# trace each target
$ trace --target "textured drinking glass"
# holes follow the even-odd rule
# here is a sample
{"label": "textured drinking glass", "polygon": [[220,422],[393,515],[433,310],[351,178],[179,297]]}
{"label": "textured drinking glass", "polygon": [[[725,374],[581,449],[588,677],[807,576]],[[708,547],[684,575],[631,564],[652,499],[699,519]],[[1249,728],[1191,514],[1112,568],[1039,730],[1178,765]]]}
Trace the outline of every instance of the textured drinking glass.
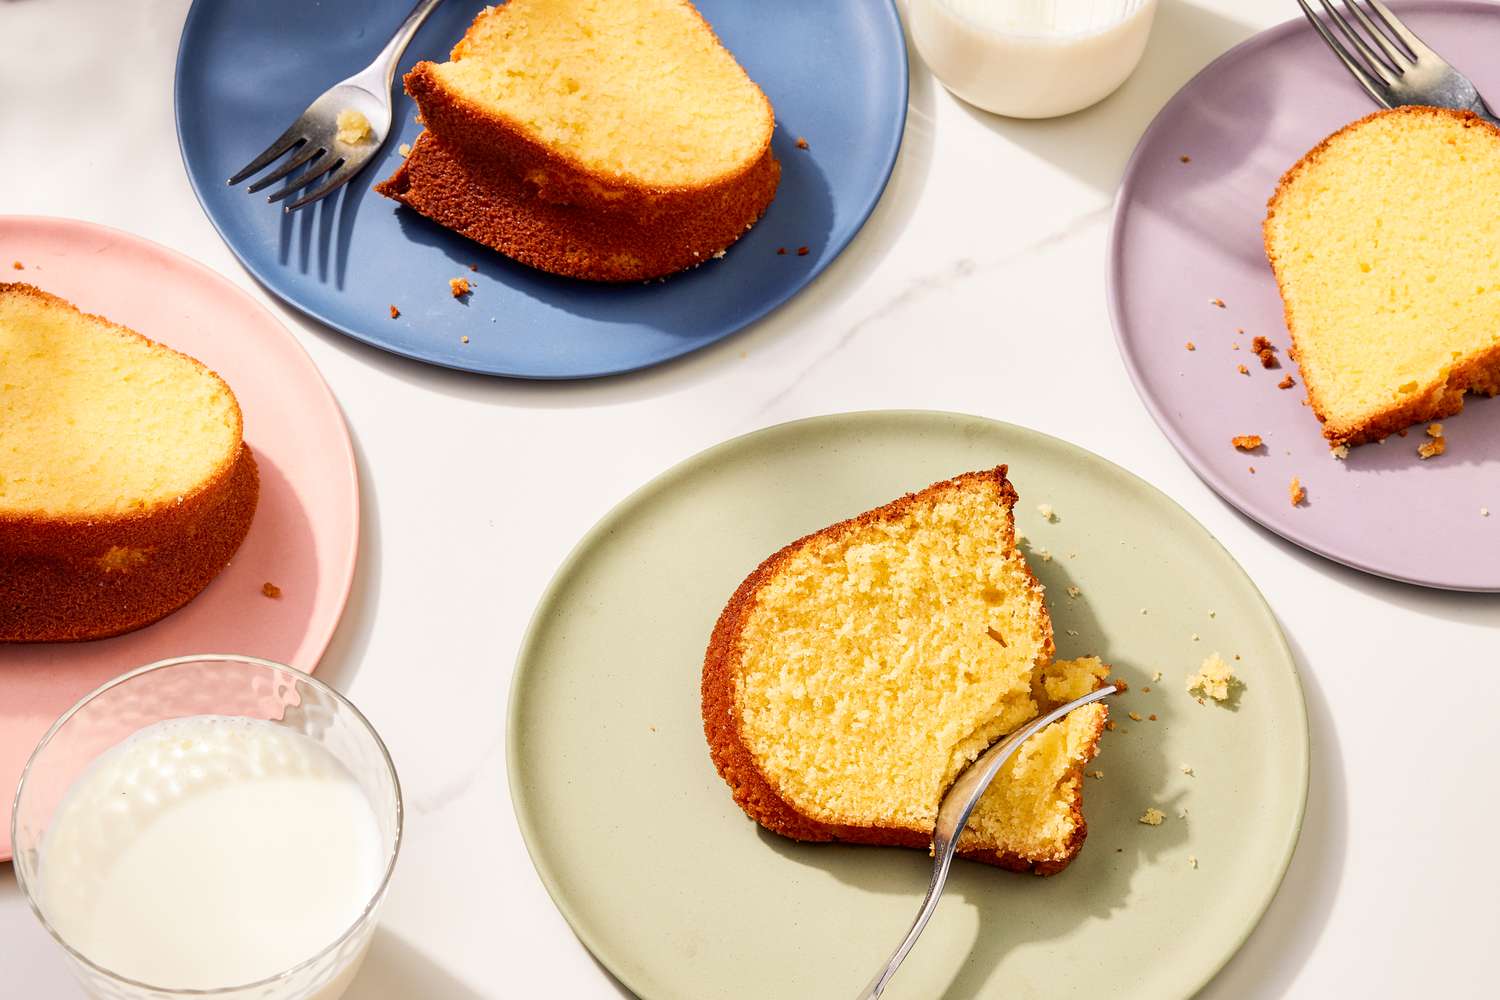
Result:
{"label": "textured drinking glass", "polygon": [[[16,877],[33,911],[65,951],[86,992],[100,1000],[183,1000],[192,996],[230,1000],[337,1000],[352,980],[368,946],[395,863],[402,834],[402,801],[396,772],[386,748],[365,717],[340,694],[305,673],[267,660],[235,655],[199,655],[161,661],[127,673],[92,692],[61,717],[41,740],[24,769],[14,804],[11,829]],[[290,968],[256,982],[205,989],[164,989],[126,978],[96,964],[60,934],[46,912],[40,894],[48,826],[71,786],[98,756],[145,728],[167,720],[206,715],[261,719],[313,739],[340,761],[363,790],[377,821],[385,862],[378,884],[354,924],[316,954]]]}
{"label": "textured drinking glass", "polygon": [[1136,67],[1144,52],[1158,0],[908,0],[907,23],[912,40],[928,66],[950,91],[966,102],[993,113],[1020,118],[1050,118],[1075,112],[1098,102],[1118,88]]}

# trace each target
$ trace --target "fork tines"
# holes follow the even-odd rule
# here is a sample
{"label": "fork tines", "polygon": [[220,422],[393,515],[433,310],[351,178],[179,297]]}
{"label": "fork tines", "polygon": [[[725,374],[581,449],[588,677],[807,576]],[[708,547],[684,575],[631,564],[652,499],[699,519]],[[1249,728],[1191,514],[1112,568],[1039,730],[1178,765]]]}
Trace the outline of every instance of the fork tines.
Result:
{"label": "fork tines", "polygon": [[317,130],[306,128],[305,119],[297,122],[227,181],[233,186],[271,165],[290,152],[290,157],[248,187],[247,192],[256,193],[305,166],[305,170],[293,178],[287,185],[268,196],[268,202],[276,203],[304,190],[315,181],[327,177],[326,182],[284,207],[289,213],[322,198],[340,187],[357,172],[357,166],[349,163],[349,169],[341,170],[348,162],[346,158],[334,152],[332,138],[318,135]]}
{"label": "fork tines", "polygon": [[1389,89],[1423,59],[1439,60],[1436,54],[1400,21],[1381,0],[1344,0],[1343,6],[1350,13],[1342,13],[1337,4],[1328,0],[1317,0],[1328,17],[1319,17],[1307,0],[1296,0],[1303,12],[1324,41],[1367,92],[1382,106],[1391,107],[1397,105]]}

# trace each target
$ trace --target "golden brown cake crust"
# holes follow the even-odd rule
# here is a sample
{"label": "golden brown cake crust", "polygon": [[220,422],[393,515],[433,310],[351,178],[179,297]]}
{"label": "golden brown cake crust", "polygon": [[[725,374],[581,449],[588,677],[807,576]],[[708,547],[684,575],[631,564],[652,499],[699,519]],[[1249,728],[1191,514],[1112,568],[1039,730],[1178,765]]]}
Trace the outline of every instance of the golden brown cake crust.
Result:
{"label": "golden brown cake crust", "polygon": [[393,176],[375,186],[376,190],[446,227],[528,265],[557,275],[606,282],[636,281],[662,276],[705,262],[734,242],[760,217],[774,196],[781,167],[768,150],[738,186],[723,192],[710,212],[695,204],[687,212],[665,212],[649,223],[546,201],[506,170],[471,157],[425,131]]}
{"label": "golden brown cake crust", "polygon": [[[406,92],[417,101],[424,125],[447,146],[525,180],[529,193],[544,201],[589,208],[605,213],[621,214],[645,223],[664,215],[688,216],[702,214],[718,204],[744,200],[734,192],[758,187],[757,174],[769,153],[775,115],[768,99],[746,75],[764,107],[765,139],[757,153],[737,168],[703,186],[649,186],[600,172],[568,153],[541,142],[507,119],[448,90],[434,72],[435,63],[425,61],[417,63],[403,79]],[[450,53],[454,61],[464,57],[473,25]],[[722,43],[696,7],[685,5],[722,49]],[[508,4],[489,12],[488,16],[507,17]]]}
{"label": "golden brown cake crust", "polygon": [[[171,539],[142,545],[133,524],[120,522],[113,540],[84,554],[20,554],[0,548],[0,643],[82,641],[118,635],[150,624],[177,610],[203,590],[225,568],[248,532],[259,496],[258,468],[248,447],[242,444],[228,477],[198,506],[193,520],[174,517],[177,532]],[[103,555],[114,548],[119,554],[112,561]]]}
{"label": "golden brown cake crust", "polygon": [[[740,807],[755,821],[773,831],[796,840],[930,848],[930,831],[824,823],[804,815],[782,796],[758,765],[742,737],[740,717],[735,705],[735,673],[743,654],[741,635],[761,589],[803,545],[815,539],[832,541],[859,527],[899,517],[932,494],[979,481],[991,480],[999,490],[1001,502],[1012,508],[1018,498],[1003,465],[988,471],[967,473],[907,495],[881,507],[800,538],[768,557],[740,584],[716,622],[705,657],[701,691],[703,723],[711,757]],[[1051,875],[1064,869],[1081,848],[1087,833],[1081,812],[1075,807],[1076,827],[1065,852],[1060,857],[1043,859],[1028,858],[1007,852],[960,847],[960,855],[1014,871]],[[1043,655],[1049,659],[1055,651],[1050,618],[1046,619]],[[1102,713],[1093,740],[1097,741],[1108,713]],[[1081,782],[1081,763],[1069,780]],[[1042,587],[1027,568],[1032,585],[1039,593]]]}
{"label": "golden brown cake crust", "polygon": [[124,514],[60,516],[0,512],[0,642],[79,641],[116,635],[150,624],[189,602],[225,567],[247,533],[258,499],[258,469],[242,437],[243,416],[231,390],[220,377],[195,360],[100,316],[83,313],[67,301],[28,284],[0,284],[0,295],[19,295],[68,310],[151,347],[176,355],[222,386],[231,401],[235,439],[241,442],[202,483],[187,494]]}
{"label": "golden brown cake crust", "polygon": [[[1414,424],[1451,416],[1461,411],[1466,390],[1493,396],[1500,393],[1500,343],[1454,367],[1446,381],[1421,387],[1406,400],[1364,420],[1346,427],[1329,425],[1330,415],[1316,381],[1298,361],[1311,409],[1324,427],[1323,433],[1333,446],[1352,446],[1380,439]],[[1375,119],[1390,116],[1450,118],[1467,128],[1478,127],[1490,129],[1500,141],[1500,129],[1470,112],[1426,106],[1405,106],[1375,112],[1347,125],[1325,138],[1284,173],[1267,204],[1267,215],[1263,223],[1263,244],[1283,301],[1284,321],[1294,344],[1289,356],[1299,360],[1301,353],[1278,257],[1272,246],[1272,224],[1284,195],[1300,174],[1318,162],[1335,140]]]}
{"label": "golden brown cake crust", "polygon": [[[207,513],[220,507],[240,459],[239,453],[231,453],[203,483],[184,496],[128,513],[83,517],[7,513],[0,509],[0,558],[24,555],[63,556],[90,556],[116,545],[143,547],[166,544],[179,537],[203,520]],[[68,310],[158,350],[174,354],[223,386],[232,403],[235,439],[242,439],[243,417],[237,401],[223,380],[199,361],[153,341],[128,328],[99,315],[83,313],[70,302],[26,283],[0,283],[0,296],[19,295]]]}

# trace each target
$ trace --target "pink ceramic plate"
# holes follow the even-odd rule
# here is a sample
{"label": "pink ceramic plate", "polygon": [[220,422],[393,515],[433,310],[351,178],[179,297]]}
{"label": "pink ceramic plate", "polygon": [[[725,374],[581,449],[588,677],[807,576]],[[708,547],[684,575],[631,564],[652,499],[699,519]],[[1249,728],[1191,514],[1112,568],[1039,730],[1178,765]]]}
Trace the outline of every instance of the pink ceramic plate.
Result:
{"label": "pink ceramic plate", "polygon": [[[1265,205],[1283,171],[1328,134],[1375,108],[1301,17],[1249,39],[1210,64],[1169,102],[1143,137],[1126,171],[1117,203],[1108,272],[1112,313],[1120,348],[1135,384],[1158,423],[1198,475],[1243,513],[1302,547],[1359,569],[1411,583],[1461,590],[1500,591],[1500,400],[1469,397],[1463,414],[1444,421],[1449,451],[1425,462],[1415,453],[1423,430],[1355,448],[1345,463],[1331,459],[1318,422],[1304,404],[1300,374],[1286,356],[1289,339],[1260,236]],[[1412,3],[1391,5],[1425,41],[1473,79],[1493,103],[1500,98],[1500,6],[1473,2]],[[1249,348],[1255,335],[1265,335],[1277,346],[1282,367],[1264,371]],[[1234,450],[1231,436],[1261,434],[1267,446],[1253,455]],[[1293,508],[1287,490],[1294,475],[1307,487],[1307,504]],[[1287,373],[1298,382],[1291,390],[1276,387]]]}
{"label": "pink ceramic plate", "polygon": [[[28,282],[201,360],[231,384],[244,412],[245,435],[259,466],[262,492],[250,532],[229,567],[193,602],[154,625],[120,637],[85,643],[0,645],[0,862],[10,857],[9,826],[12,795],[27,756],[51,722],[86,692],[127,670],[169,656],[205,652],[253,653],[312,672],[331,638],[349,594],[356,559],[359,502],[353,452],[340,410],[309,356],[279,322],[247,294],[202,265],[163,247],[120,231],[74,220],[0,216],[0,281]],[[281,599],[267,599],[260,590],[267,581],[281,588]]]}

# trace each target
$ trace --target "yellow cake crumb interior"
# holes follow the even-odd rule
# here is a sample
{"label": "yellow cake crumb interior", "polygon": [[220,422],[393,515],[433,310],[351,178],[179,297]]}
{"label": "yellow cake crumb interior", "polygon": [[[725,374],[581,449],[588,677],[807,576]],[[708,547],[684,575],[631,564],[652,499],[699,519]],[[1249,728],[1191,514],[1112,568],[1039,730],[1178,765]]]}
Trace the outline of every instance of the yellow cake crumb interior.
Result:
{"label": "yellow cake crumb interior", "polygon": [[[960,841],[960,848],[970,845],[1003,849],[1037,859],[1055,856],[1064,850],[1079,823],[1072,806],[1079,798],[1083,766],[1092,757],[1094,744],[1108,709],[1097,703],[1077,709],[1027,740],[1003,766],[970,817]],[[1094,689],[1092,678],[1077,696]]]}
{"label": "yellow cake crumb interior", "polygon": [[[1041,593],[1014,544],[1011,515],[993,479],[978,485],[951,485],[898,514],[857,525],[835,537],[817,536],[794,551],[760,592],[743,628],[744,668],[735,685],[742,738],[777,792],[801,813],[821,822],[930,831],[941,797],[958,773],[993,741],[1038,714],[1034,690],[1049,706],[1095,689],[1105,669],[1097,659],[1051,663],[1051,630]],[[983,838],[1043,857],[1055,853],[1075,825],[1067,804],[1097,719],[1078,711],[1039,734],[1007,765],[1010,777],[991,788],[970,824]]]}
{"label": "yellow cake crumb interior", "polygon": [[1187,678],[1186,687],[1188,691],[1221,702],[1228,700],[1231,690],[1239,681],[1232,667],[1217,653],[1213,653],[1202,662],[1197,672]]}
{"label": "yellow cake crumb interior", "polygon": [[224,384],[192,360],[78,312],[57,299],[0,287],[0,515],[74,517],[126,514],[161,503],[170,503],[204,482],[239,451],[239,417],[234,399]]}
{"label": "yellow cake crumb interior", "polygon": [[480,14],[449,62],[436,65],[436,77],[457,95],[508,119],[545,145],[565,151],[598,172],[664,187],[694,185],[719,177],[752,161],[765,146],[772,123],[764,97],[688,2],[681,0],[513,0]]}
{"label": "yellow cake crumb interior", "polygon": [[1446,114],[1386,113],[1332,138],[1326,148],[1289,176],[1266,223],[1267,247],[1275,259],[1302,372],[1328,418],[1328,432],[1335,438],[1396,406],[1441,394],[1455,367],[1483,352],[1500,348],[1500,215],[1493,210],[1500,197],[1500,131]]}

